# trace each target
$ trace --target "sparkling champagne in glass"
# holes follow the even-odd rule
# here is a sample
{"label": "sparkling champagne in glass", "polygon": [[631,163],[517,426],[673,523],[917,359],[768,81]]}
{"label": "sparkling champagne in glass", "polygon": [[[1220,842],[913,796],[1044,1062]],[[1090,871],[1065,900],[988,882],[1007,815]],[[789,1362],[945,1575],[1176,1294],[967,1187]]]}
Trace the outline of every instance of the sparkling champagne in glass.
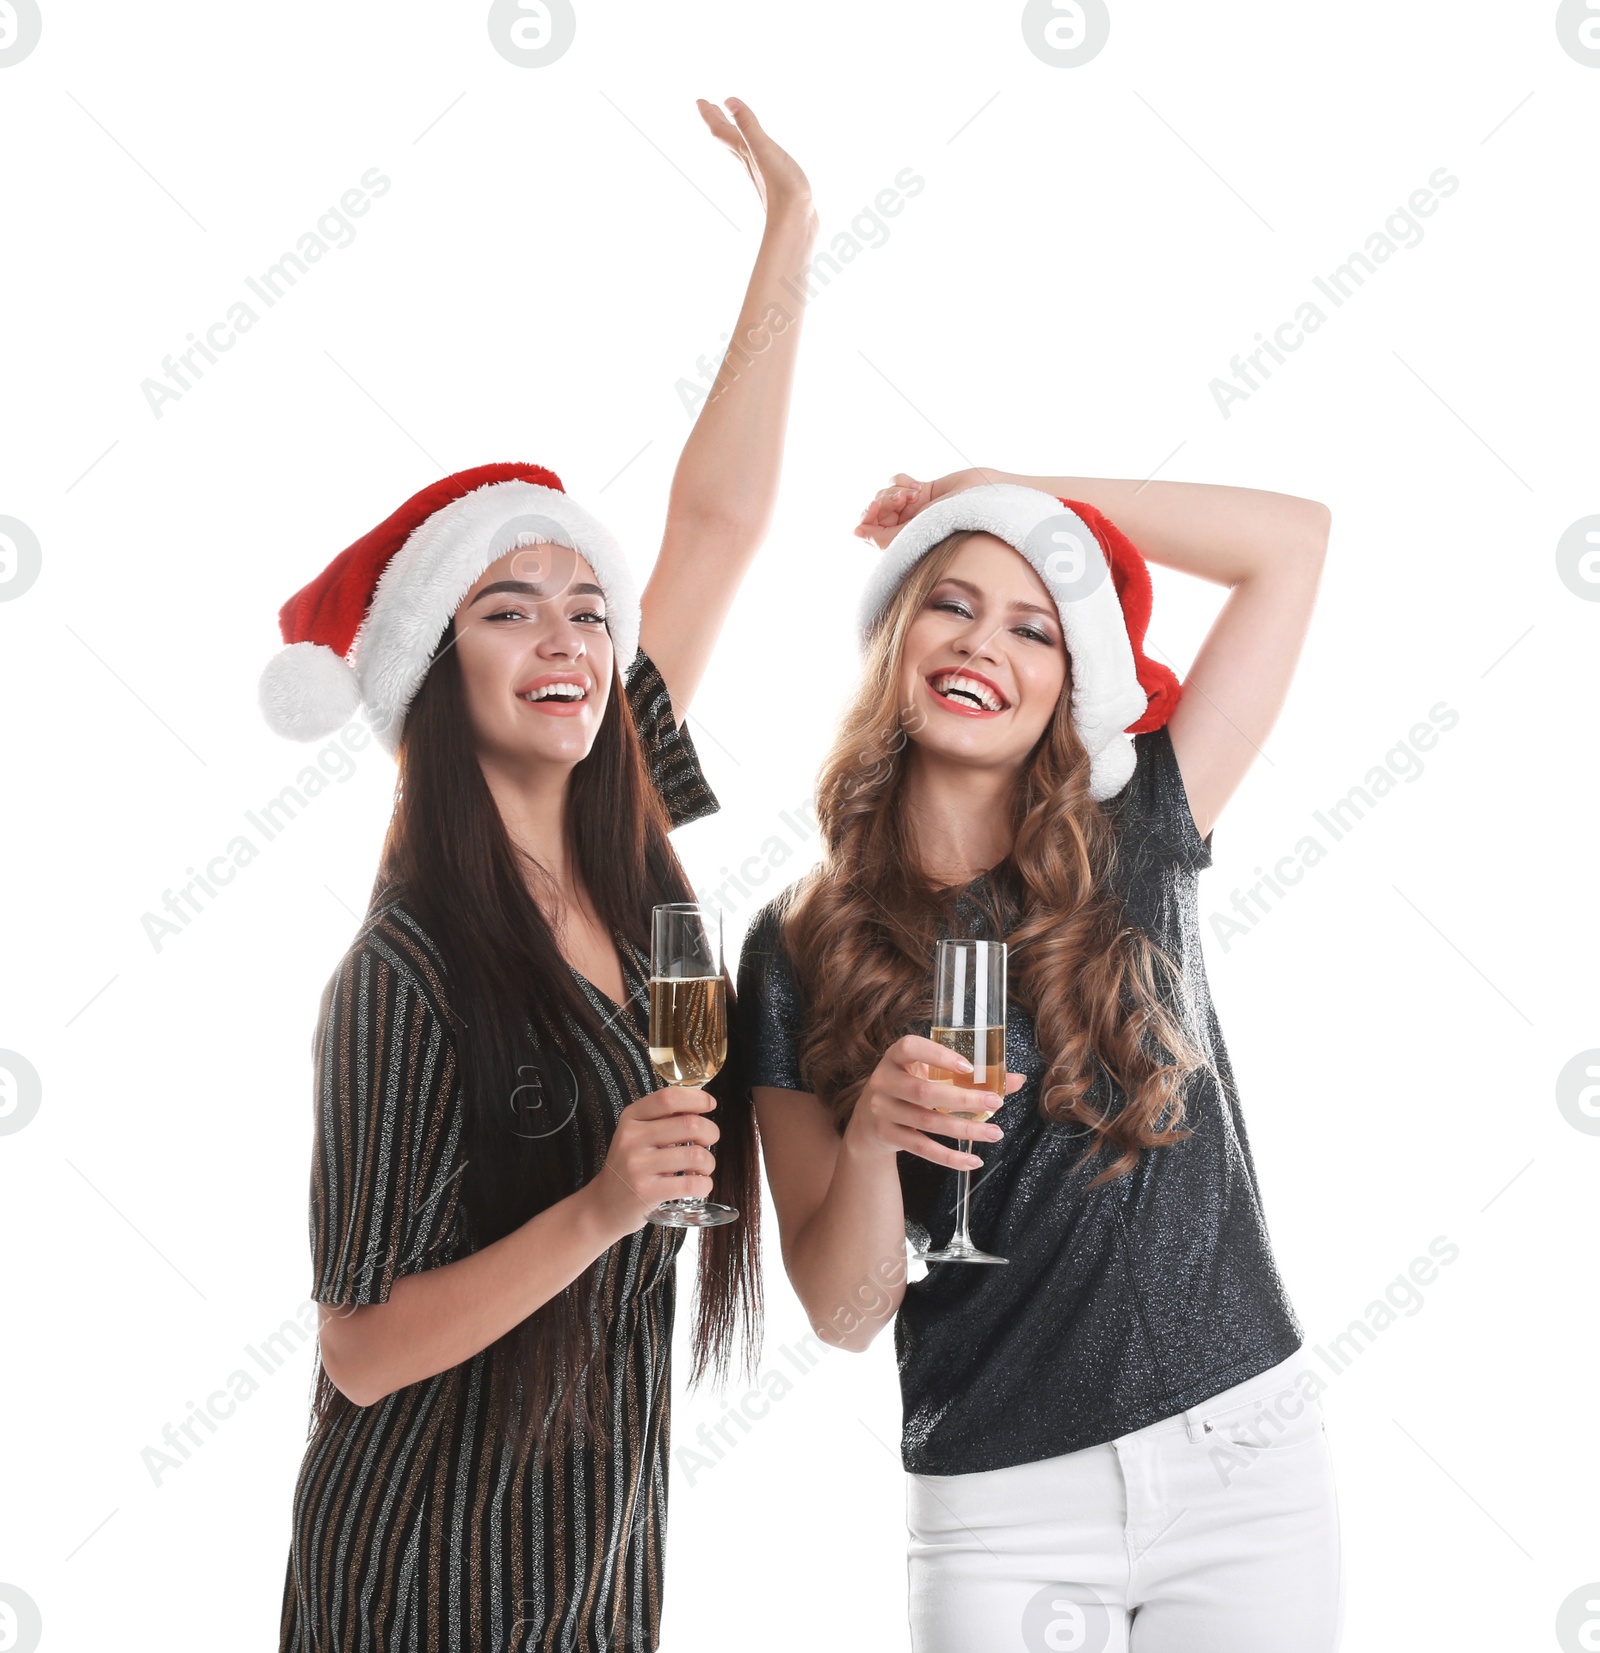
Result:
{"label": "sparkling champagne in glass", "polygon": [[[961,1090],[1005,1093],[1006,945],[998,941],[942,940],[936,944],[933,1018],[929,1037],[972,1063],[972,1073],[929,1065],[929,1079],[952,1085],[951,1105],[937,1110],[964,1120],[986,1121],[997,1109],[989,1104],[962,1107]],[[957,1224],[949,1244],[941,1250],[913,1253],[919,1261],[1003,1264],[1009,1260],[986,1253],[972,1243],[968,1230],[971,1170],[963,1168],[958,1171]]]}
{"label": "sparkling champagne in glass", "polygon": [[[651,964],[649,987],[649,1046],[653,1068],[663,1084],[699,1088],[717,1074],[726,1059],[728,1039],[725,977],[723,973],[720,909],[692,904],[664,904],[653,908]],[[664,1201],[650,1216],[650,1222],[669,1227],[710,1227],[737,1220],[739,1210],[695,1196]]]}

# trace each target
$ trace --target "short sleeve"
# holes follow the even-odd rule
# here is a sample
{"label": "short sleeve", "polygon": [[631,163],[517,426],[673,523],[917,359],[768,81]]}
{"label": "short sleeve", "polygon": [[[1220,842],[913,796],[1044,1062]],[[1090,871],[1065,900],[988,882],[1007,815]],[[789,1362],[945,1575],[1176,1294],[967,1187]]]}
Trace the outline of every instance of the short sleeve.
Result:
{"label": "short sleeve", "polygon": [[438,1005],[409,966],[403,937],[392,942],[379,927],[348,952],[324,993],[316,1052],[316,1121],[312,1175],[310,1229],[315,1300],[332,1304],[369,1304],[387,1301],[395,1278],[453,1261],[451,1238],[458,1202],[457,1156],[461,1126],[455,1046]]}
{"label": "short sleeve", "polygon": [[1193,873],[1212,865],[1211,837],[1200,838],[1167,726],[1132,736],[1136,760],[1134,775],[1112,801],[1111,809],[1118,824],[1120,841],[1141,860],[1151,854],[1176,863]]}
{"label": "short sleeve", "polygon": [[678,727],[667,688],[654,662],[640,648],[624,679],[628,702],[654,786],[666,805],[673,828],[718,812],[720,806],[703,773],[687,727]]}
{"label": "short sleeve", "polygon": [[748,1085],[800,1091],[807,1089],[800,1075],[798,1051],[804,1020],[803,1005],[791,964],[781,940],[781,915],[776,903],[767,904],[752,921],[740,953],[733,1034],[740,1048],[741,1069]]}

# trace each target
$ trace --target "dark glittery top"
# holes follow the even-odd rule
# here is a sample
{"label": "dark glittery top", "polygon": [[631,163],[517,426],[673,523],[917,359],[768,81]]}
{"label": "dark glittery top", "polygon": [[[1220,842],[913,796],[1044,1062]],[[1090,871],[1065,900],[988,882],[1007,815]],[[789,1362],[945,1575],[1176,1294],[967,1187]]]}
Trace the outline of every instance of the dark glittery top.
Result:
{"label": "dark glittery top", "polygon": [[[1124,789],[1105,805],[1118,829],[1118,881],[1130,920],[1165,948],[1183,972],[1191,1008],[1173,1003],[1217,1072],[1196,1071],[1185,1093],[1187,1140],[1145,1153],[1133,1173],[1091,1191],[1085,1187],[1105,1161],[1084,1162],[1082,1128],[1046,1122],[1037,1111],[1042,1061],[1031,1019],[1013,999],[1007,1010],[1006,1068],[1028,1079],[995,1116],[1006,1132],[1001,1142],[977,1144],[985,1167],[973,1173],[969,1228],[976,1245],[1010,1260],[1006,1267],[935,1263],[907,1288],[894,1325],[903,1405],[902,1463],[910,1472],[938,1475],[983,1471],[1031,1462],[1104,1442],[1179,1412],[1282,1361],[1300,1346],[1304,1335],[1275,1268],[1234,1079],[1206,980],[1197,907],[1196,875],[1211,864],[1210,840],[1198,837],[1167,729],[1135,735],[1136,771]],[[751,1085],[803,1091],[796,1053],[806,1002],[779,937],[785,896],[778,896],[753,920],[740,961],[735,1034]],[[909,1239],[944,1244],[953,1230],[956,1172],[904,1153],[898,1158]],[[1016,912],[1004,881],[985,873],[957,896],[956,913],[972,935],[991,933],[995,903],[1009,930]]]}

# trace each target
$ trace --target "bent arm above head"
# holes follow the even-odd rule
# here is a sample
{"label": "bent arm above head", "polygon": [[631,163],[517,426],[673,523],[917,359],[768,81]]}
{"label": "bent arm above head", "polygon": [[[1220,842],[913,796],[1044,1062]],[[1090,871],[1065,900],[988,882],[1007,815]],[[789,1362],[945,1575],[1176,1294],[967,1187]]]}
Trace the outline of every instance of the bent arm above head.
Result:
{"label": "bent arm above head", "polygon": [[1327,506],[1315,500],[1272,491],[1216,484],[1061,476],[1028,476],[979,467],[945,476],[928,485],[934,499],[992,482],[1027,486],[1060,498],[1082,500],[1108,516],[1148,561],[1230,587],[1288,565],[1320,558],[1327,546],[1332,515]]}
{"label": "bent arm above head", "polygon": [[737,127],[707,102],[699,105],[710,129],[748,168],[767,215],[763,235],[729,345],[708,387],[674,475],[661,549],[642,595],[642,646],[657,664],[680,723],[705,672],[714,645],[747,567],[767,535],[775,504],[806,290],[806,269],[817,229],[810,189],[802,170],[762,129],[748,108],[729,99]]}

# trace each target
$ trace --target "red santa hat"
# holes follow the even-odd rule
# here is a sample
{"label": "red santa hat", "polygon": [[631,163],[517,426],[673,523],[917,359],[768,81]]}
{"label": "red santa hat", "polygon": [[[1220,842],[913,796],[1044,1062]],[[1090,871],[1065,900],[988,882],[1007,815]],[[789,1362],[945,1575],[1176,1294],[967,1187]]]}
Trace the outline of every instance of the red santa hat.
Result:
{"label": "red santa hat", "polygon": [[384,521],[350,545],[280,609],[279,624],[286,647],[269,661],[260,679],[259,700],[268,725],[289,739],[316,740],[336,731],[364,705],[380,743],[394,753],[407,710],[428,669],[439,640],[468,591],[490,565],[519,545],[557,544],[585,557],[605,595],[608,628],[620,672],[630,667],[639,645],[640,605],[631,570],[619,545],[603,526],[567,496],[557,475],[535,464],[486,464],[441,478],[412,496]]}
{"label": "red santa hat", "polygon": [[1090,794],[1099,802],[1115,796],[1133,775],[1135,756],[1130,735],[1164,726],[1177,706],[1182,688],[1172,669],[1146,658],[1143,645],[1152,610],[1153,587],[1145,561],[1127,537],[1093,506],[1014,484],[984,484],[939,499],[914,516],[894,537],[875,566],[862,598],[857,622],[863,647],[903,579],[931,548],[956,532],[971,530],[991,534],[1017,550],[1033,566],[1057,604],[1071,666],[1073,726],[1091,758]]}

